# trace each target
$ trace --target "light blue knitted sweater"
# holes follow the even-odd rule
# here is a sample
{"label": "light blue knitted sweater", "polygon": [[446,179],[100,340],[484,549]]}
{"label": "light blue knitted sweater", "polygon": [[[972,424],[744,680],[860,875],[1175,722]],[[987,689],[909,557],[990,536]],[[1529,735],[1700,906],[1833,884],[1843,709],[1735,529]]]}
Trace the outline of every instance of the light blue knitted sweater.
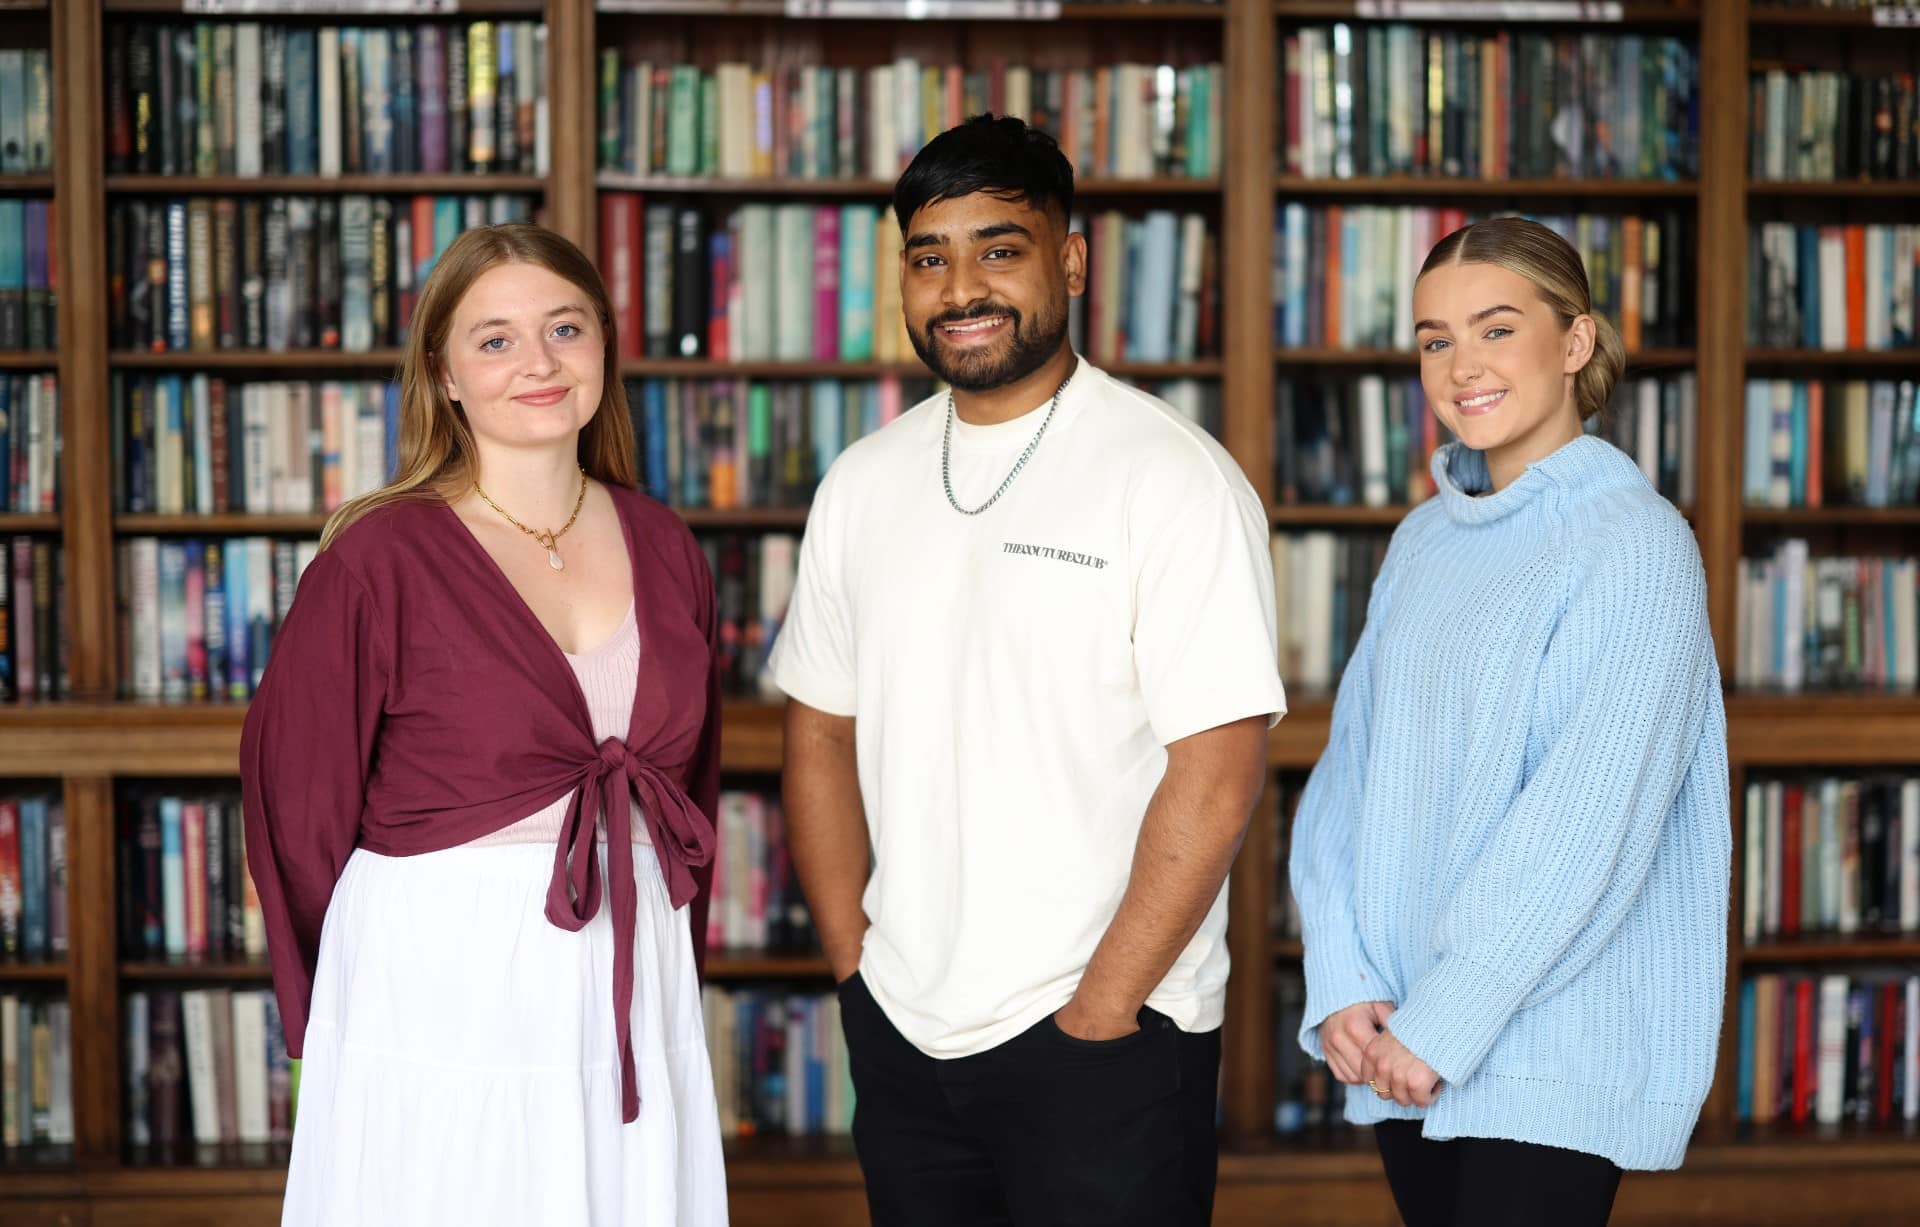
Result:
{"label": "light blue knitted sweater", "polygon": [[1712,1079],[1725,987],[1730,837],[1724,713],[1697,546],[1685,520],[1651,488],[1630,458],[1599,437],[1580,436],[1492,495],[1484,455],[1454,443],[1434,456],[1437,496],[1411,512],[1396,532],[1370,598],[1365,630],[1340,683],[1329,743],[1297,808],[1290,869],[1304,924],[1307,1007],[1300,1043],[1321,1058],[1318,1026],[1331,1012],[1367,1000],[1393,1001],[1389,1030],[1445,1080],[1431,1109],[1403,1109],[1361,1087],[1347,1089],[1346,1119],[1357,1124],[1425,1117],[1424,1136],[1507,1138],[1598,1154],[1629,1170],[1678,1167]]}

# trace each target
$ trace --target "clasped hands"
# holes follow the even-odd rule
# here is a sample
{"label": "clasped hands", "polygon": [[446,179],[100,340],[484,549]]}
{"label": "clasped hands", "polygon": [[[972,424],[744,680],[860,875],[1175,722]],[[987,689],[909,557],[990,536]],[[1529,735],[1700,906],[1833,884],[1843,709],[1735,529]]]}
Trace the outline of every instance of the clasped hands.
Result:
{"label": "clasped hands", "polygon": [[1332,1014],[1320,1026],[1320,1037],[1330,1071],[1343,1083],[1368,1086],[1376,1095],[1405,1107],[1428,1107],[1442,1086],[1437,1072],[1409,1050],[1386,1028],[1395,1006],[1382,1000],[1355,1004]]}

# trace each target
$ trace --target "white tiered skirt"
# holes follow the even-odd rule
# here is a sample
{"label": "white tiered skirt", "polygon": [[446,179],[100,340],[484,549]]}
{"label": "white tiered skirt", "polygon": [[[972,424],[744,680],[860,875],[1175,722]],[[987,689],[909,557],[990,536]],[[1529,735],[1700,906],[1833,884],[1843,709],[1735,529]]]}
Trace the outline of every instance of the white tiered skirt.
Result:
{"label": "white tiered skirt", "polygon": [[618,1054],[612,1015],[613,936],[607,905],[578,933],[555,928],[543,914],[554,854],[551,845],[512,843],[396,858],[356,850],[336,887],[325,922],[305,1043],[300,1100],[282,1220],[284,1227],[533,1227],[717,1227],[728,1219],[718,1120],[685,909],[672,910],[652,847],[633,846],[638,899],[631,1029],[641,1101],[638,1121],[623,1125]]}

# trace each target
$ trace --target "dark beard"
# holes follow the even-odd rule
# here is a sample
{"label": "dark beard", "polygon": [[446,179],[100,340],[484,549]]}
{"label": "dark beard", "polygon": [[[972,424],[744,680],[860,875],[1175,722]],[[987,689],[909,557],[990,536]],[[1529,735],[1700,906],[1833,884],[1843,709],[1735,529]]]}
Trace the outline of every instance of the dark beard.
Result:
{"label": "dark beard", "polygon": [[[1058,353],[1067,336],[1067,312],[1034,316],[1031,329],[1025,316],[1010,307],[981,305],[963,312],[947,313],[928,321],[921,333],[908,332],[915,353],[927,367],[956,390],[973,393],[988,392],[1017,383],[1039,370]],[[953,359],[937,338],[937,329],[944,324],[1005,314],[1010,321],[1011,341],[998,359],[985,354],[970,354]]]}

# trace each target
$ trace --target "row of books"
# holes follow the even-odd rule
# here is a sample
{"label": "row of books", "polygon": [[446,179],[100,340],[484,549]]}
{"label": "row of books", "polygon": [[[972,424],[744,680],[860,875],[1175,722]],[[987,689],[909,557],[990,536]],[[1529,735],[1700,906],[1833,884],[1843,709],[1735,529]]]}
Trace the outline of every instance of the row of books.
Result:
{"label": "row of books", "polygon": [[1817,507],[1832,504],[1879,507],[1920,503],[1920,387],[1912,380],[1852,380],[1828,382],[1780,379],[1754,379],[1746,384],[1744,502],[1757,507]]}
{"label": "row of books", "polygon": [[317,551],[317,542],[250,537],[221,539],[132,537],[117,542],[119,659],[126,698],[175,702],[250,698],[262,678],[272,636],[292,602],[298,578]]}
{"label": "row of books", "polygon": [[262,962],[266,957],[264,918],[245,859],[241,801],[236,793],[209,790],[163,791],[142,788],[124,791],[117,800],[118,895],[119,943],[123,957],[131,959]]}
{"label": "row of books", "polygon": [[898,273],[901,236],[891,211],[873,205],[749,204],[713,220],[697,208],[654,203],[635,193],[601,194],[601,266],[613,304],[623,357],[705,357],[717,360],[900,361],[912,358],[901,314]]}
{"label": "row of books", "polygon": [[28,514],[46,514],[59,510],[59,461],[62,439],[57,377],[52,374],[0,374],[0,511]]}
{"label": "row of books", "polygon": [[66,595],[64,554],[57,541],[23,534],[0,538],[0,701],[58,699],[68,695],[69,638],[65,613]]}
{"label": "row of books", "polygon": [[1847,1122],[1881,1126],[1920,1119],[1920,976],[1891,969],[1853,974],[1761,974],[1742,981],[1739,999],[1739,1044],[1736,1077],[1736,1118],[1742,1122],[1832,1126]]}
{"label": "row of books", "polygon": [[627,397],[634,424],[641,478],[648,491],[663,501],[681,507],[805,507],[828,466],[847,445],[881,427],[931,392],[932,381],[889,376],[874,380],[777,381],[648,379],[627,381]]}
{"label": "row of books", "polygon": [[399,384],[386,380],[240,381],[205,375],[141,375],[115,371],[109,379],[117,511],[174,515],[305,513],[335,510],[346,500],[377,488],[385,479],[396,451]]}
{"label": "row of books", "polygon": [[768,657],[785,614],[797,573],[799,538],[788,533],[717,533],[699,535],[716,583],[716,611],[719,620],[722,686],[727,695],[777,700],[783,696],[767,672]]}
{"label": "row of books", "polygon": [[58,339],[56,288],[57,284],[56,213],[46,198],[0,198],[0,350],[54,350]]}
{"label": "row of books", "polygon": [[57,997],[11,992],[0,994],[0,1146],[8,1149],[38,1145],[71,1145],[75,1139],[72,1093],[72,1020],[68,1002]]}
{"label": "row of books", "polygon": [[51,53],[44,48],[0,48],[0,174],[45,174],[53,170],[53,126]]}
{"label": "row of books", "polygon": [[276,1000],[269,989],[132,990],[124,994],[125,1120],[127,1140],[135,1147],[169,1148],[188,1141],[203,1145],[280,1142],[292,1138],[291,1068]]}
{"label": "row of books", "polygon": [[[641,379],[627,380],[626,389],[638,450],[638,469],[644,488],[665,503],[687,508],[805,507],[829,465],[850,443],[880,428],[932,392],[934,380],[886,376],[872,380],[813,379],[784,381]],[[1142,382],[1142,387],[1203,427],[1218,427],[1220,405],[1218,381],[1180,379]]]}
{"label": "row of books", "polygon": [[716,824],[720,856],[715,865],[706,941],[710,950],[806,953],[819,947],[801,888],[789,855],[782,809],[777,794],[731,788],[720,794]]}
{"label": "row of books", "polygon": [[1107,210],[1071,220],[1072,230],[1085,234],[1089,251],[1086,294],[1070,306],[1070,329],[1077,350],[1097,363],[1144,362],[1183,362],[1221,353],[1221,268],[1218,238],[1202,214],[1151,210],[1138,217]]}
{"label": "row of books", "polygon": [[1783,66],[1756,73],[1751,77],[1749,110],[1750,174],[1754,179],[1772,181],[1905,180],[1920,174],[1920,129],[1914,124],[1920,101],[1913,73],[1868,76]]}
{"label": "row of books", "polygon": [[[899,292],[900,232],[890,212],[872,205],[754,204],[713,220],[698,208],[648,203],[636,193],[606,193],[601,196],[602,253],[624,356],[801,361],[908,361],[913,357]],[[1095,362],[1176,362],[1218,352],[1220,276],[1217,239],[1203,215],[1152,209],[1137,217],[1111,210],[1071,220],[1090,246],[1087,293],[1074,304],[1075,344]]]}
{"label": "row of books", "polygon": [[1278,137],[1286,172],[1313,178],[1425,174],[1475,178],[1593,178],[1686,179],[1697,175],[1699,135],[1699,63],[1694,47],[1675,38],[1634,35],[1493,33],[1430,30],[1405,24],[1340,25],[1303,27],[1284,36]]}
{"label": "row of books", "polygon": [[1274,386],[1275,501],[1283,505],[1314,504],[1385,506],[1418,502],[1434,491],[1427,465],[1443,434],[1417,377],[1395,378],[1372,374],[1345,378],[1280,378]]}
{"label": "row of books", "polygon": [[434,24],[349,27],[220,22],[167,25],[110,24],[107,29],[106,96],[109,173],[211,176],[318,175],[401,173],[546,173],[549,152],[546,27],[536,22],[479,22],[460,25]]}
{"label": "row of books", "polygon": [[832,994],[799,994],[776,989],[728,989],[709,984],[702,989],[704,1023],[723,1137],[790,1136],[849,1133],[851,1129],[854,1095],[837,997]]}
{"label": "row of books", "polygon": [[1771,557],[1741,559],[1739,572],[1737,685],[1744,687],[1785,689],[1913,689],[1920,680],[1920,616],[1920,557],[1812,557],[1806,539],[1790,538],[1779,541]]}
{"label": "row of books", "polygon": [[1763,938],[1795,938],[1804,933],[1898,932],[1920,930],[1920,775],[1854,778],[1832,776],[1750,779],[1745,788],[1742,932],[1748,944]]}
{"label": "row of books", "polygon": [[0,797],[0,959],[41,960],[64,957],[68,948],[67,881],[67,839],[63,800],[58,794],[27,793]]}
{"label": "row of books", "polygon": [[1811,226],[1771,221],[1751,228],[1749,241],[1748,340],[1754,346],[1831,350],[1884,350],[1920,347],[1915,308],[1920,282],[1920,225],[1836,224]]}
{"label": "row of books", "polygon": [[1369,593],[1388,544],[1387,534],[1316,531],[1296,534],[1275,533],[1270,541],[1275,581],[1281,675],[1302,693],[1332,692],[1364,628]]}
{"label": "row of books", "polygon": [[[1286,347],[1414,349],[1412,290],[1425,257],[1437,241],[1475,219],[1460,209],[1375,205],[1313,206],[1291,201],[1275,211],[1273,265],[1275,345]],[[1616,323],[1627,350],[1691,344],[1694,322],[1691,231],[1676,210],[1643,217],[1591,214],[1538,216],[1534,219],[1554,229],[1580,252],[1586,266],[1595,311]]]}
{"label": "row of books", "polygon": [[[1284,505],[1360,505],[1382,507],[1416,503],[1434,492],[1429,466],[1434,450],[1450,437],[1429,406],[1420,379],[1367,375],[1345,378],[1283,378],[1275,383],[1275,500]],[[1620,381],[1608,412],[1586,420],[1587,433],[1604,435],[1634,458],[1649,482],[1677,506],[1691,506],[1695,495],[1698,388],[1693,371],[1670,376],[1636,376]]]}
{"label": "row of books", "polygon": [[997,59],[987,68],[922,63],[905,57],[871,67],[717,65],[711,72],[691,64],[624,60],[614,47],[601,52],[599,159],[602,168],[638,175],[811,180],[893,180],[931,138],[981,112],[1021,117],[1057,139],[1081,178],[1217,178],[1221,172],[1224,94],[1220,64],[1117,63],[1092,69],[1034,69]]}
{"label": "row of books", "polygon": [[533,199],[509,194],[453,196],[376,197],[364,195],[137,199],[116,201],[108,211],[109,321],[112,345],[120,349],[157,352],[207,352],[236,348],[367,350],[404,344],[415,297],[438,257],[465,228],[533,217]]}

